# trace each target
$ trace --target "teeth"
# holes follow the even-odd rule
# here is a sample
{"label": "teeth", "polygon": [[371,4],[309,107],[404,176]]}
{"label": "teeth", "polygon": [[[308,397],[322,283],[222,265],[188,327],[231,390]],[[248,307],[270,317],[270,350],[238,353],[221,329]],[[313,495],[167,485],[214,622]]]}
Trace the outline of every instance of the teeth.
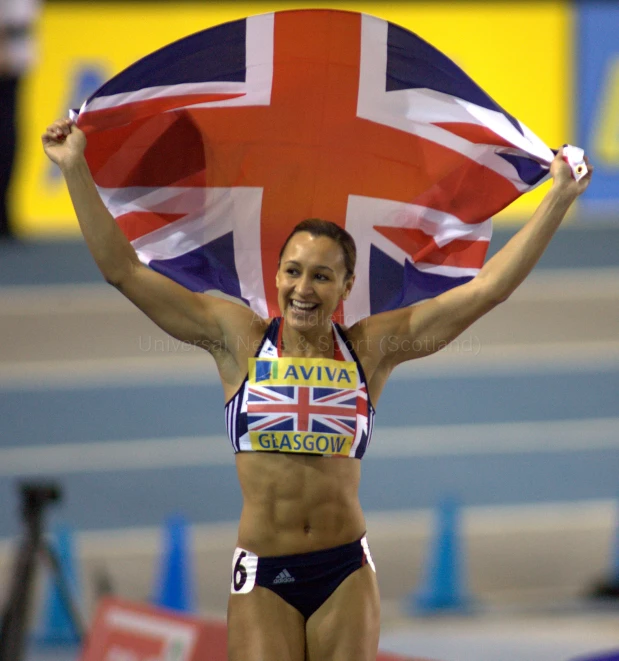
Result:
{"label": "teeth", "polygon": [[314,303],[301,303],[294,300],[290,303],[295,307],[302,310],[307,310],[312,309],[318,305]]}

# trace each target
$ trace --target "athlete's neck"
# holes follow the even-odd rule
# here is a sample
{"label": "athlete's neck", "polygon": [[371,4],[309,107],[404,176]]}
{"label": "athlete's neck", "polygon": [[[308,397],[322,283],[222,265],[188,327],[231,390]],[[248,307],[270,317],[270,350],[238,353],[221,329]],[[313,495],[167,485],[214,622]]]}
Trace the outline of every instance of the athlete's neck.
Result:
{"label": "athlete's neck", "polygon": [[334,342],[333,329],[330,321],[327,327],[319,326],[313,327],[305,331],[300,331],[285,323],[282,317],[281,341],[280,350],[283,355],[291,357],[323,357],[332,358],[334,354]]}

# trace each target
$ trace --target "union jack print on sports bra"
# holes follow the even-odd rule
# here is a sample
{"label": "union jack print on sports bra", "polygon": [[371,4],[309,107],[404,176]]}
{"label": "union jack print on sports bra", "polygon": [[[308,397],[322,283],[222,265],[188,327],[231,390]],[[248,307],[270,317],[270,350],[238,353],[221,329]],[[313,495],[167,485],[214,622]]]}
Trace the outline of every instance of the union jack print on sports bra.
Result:
{"label": "union jack print on sports bra", "polygon": [[361,364],[339,325],[333,323],[334,343],[334,359],[281,357],[281,334],[283,327],[282,318],[274,318],[270,324],[255,356],[249,360],[248,375],[237,392],[225,407],[227,431],[235,452],[277,452],[362,458],[370,442],[375,412],[369,398],[367,384]]}

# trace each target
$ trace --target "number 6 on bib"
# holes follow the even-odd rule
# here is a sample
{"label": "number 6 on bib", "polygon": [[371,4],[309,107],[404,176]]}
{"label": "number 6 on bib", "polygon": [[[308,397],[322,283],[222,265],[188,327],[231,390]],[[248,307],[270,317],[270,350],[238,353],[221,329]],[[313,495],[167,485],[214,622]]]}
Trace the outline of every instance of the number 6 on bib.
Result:
{"label": "number 6 on bib", "polygon": [[252,591],[255,584],[258,559],[258,555],[237,547],[235,551],[232,562],[231,594],[246,594]]}

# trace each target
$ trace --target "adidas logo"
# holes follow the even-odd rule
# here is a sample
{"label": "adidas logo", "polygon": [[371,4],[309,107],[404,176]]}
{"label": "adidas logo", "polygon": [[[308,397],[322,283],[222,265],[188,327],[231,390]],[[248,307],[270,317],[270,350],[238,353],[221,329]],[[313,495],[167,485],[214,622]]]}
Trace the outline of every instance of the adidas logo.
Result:
{"label": "adidas logo", "polygon": [[277,575],[272,584],[276,584],[291,583],[296,581],[290,574],[286,568]]}

